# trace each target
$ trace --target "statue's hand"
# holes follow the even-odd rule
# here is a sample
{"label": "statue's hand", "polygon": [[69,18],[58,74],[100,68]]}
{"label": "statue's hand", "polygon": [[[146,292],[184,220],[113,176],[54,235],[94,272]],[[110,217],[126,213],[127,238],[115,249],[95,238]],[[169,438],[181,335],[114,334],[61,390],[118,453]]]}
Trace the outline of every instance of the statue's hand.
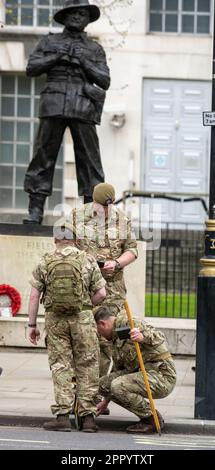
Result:
{"label": "statue's hand", "polygon": [[56,54],[57,60],[58,60],[62,58],[64,56],[68,55],[69,51],[69,46],[65,45],[62,45],[57,52],[57,56]]}
{"label": "statue's hand", "polygon": [[83,60],[83,48],[82,48],[78,46],[76,46],[73,51],[72,58],[72,59],[75,58],[73,59],[78,59],[80,63],[81,64]]}
{"label": "statue's hand", "polygon": [[83,49],[80,47],[76,47],[72,49],[70,49],[69,56],[69,61],[71,65],[77,66],[81,66],[82,64]]}

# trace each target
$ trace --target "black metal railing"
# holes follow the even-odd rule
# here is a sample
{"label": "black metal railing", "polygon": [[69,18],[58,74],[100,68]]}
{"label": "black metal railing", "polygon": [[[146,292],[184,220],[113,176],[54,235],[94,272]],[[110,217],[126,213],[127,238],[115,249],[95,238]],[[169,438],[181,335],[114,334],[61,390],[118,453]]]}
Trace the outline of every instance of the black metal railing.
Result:
{"label": "black metal railing", "polygon": [[[197,282],[200,265],[200,260],[204,253],[204,228],[203,224],[179,223],[162,223],[161,228],[161,240],[157,249],[150,249],[146,251],[146,283],[145,306],[145,315],[149,316],[179,318],[189,318],[191,319],[196,317],[196,298]],[[183,203],[199,201],[205,212],[206,217],[208,214],[208,208],[206,202],[208,195],[204,194],[200,195],[196,194],[180,193],[153,193],[141,191],[126,190],[116,204],[122,203],[125,211],[126,209],[126,203],[130,198],[150,199],[165,199],[170,201]],[[136,232],[138,240],[144,239],[140,234],[139,228]]]}
{"label": "black metal railing", "polygon": [[203,230],[193,230],[187,224],[181,224],[180,230],[177,223],[177,229],[173,229],[172,225],[166,224],[166,228],[162,229],[160,249],[146,252],[146,281],[145,316],[156,316],[176,318],[196,318],[196,296],[197,280],[200,267],[200,259],[204,253],[204,234]]}
{"label": "black metal railing", "polygon": [[173,193],[167,192],[169,193],[141,191],[133,190],[125,190],[122,195],[122,197],[115,202],[116,206],[122,202],[125,210],[125,204],[127,200],[131,198],[152,199],[160,199],[183,203],[198,202],[203,206],[204,211],[208,214],[209,212],[205,199],[208,199],[208,194],[203,194],[201,195],[193,193]]}

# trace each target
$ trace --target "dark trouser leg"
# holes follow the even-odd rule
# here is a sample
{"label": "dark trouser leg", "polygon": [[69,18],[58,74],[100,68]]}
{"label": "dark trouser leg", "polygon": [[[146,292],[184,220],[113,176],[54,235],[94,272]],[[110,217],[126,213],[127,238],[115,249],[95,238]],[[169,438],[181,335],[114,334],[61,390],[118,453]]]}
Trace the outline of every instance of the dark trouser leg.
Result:
{"label": "dark trouser leg", "polygon": [[53,117],[49,118],[43,118],[41,119],[34,145],[33,156],[26,173],[24,183],[24,190],[31,194],[41,194],[45,196],[51,195],[52,191],[52,185],[56,160],[66,126],[67,126],[67,120]]}
{"label": "dark trouser leg", "polygon": [[104,181],[104,174],[101,159],[98,138],[95,125],[84,123],[73,119],[69,120],[69,125],[73,140],[76,164],[76,168],[78,185],[78,192],[80,196],[85,196],[87,203],[92,195],[94,186]]}
{"label": "dark trouser leg", "polygon": [[66,126],[66,120],[55,118],[44,118],[40,120],[40,124],[34,145],[33,156],[32,160],[30,163],[25,176],[24,186],[24,190],[29,193],[29,215],[23,219],[23,224],[41,224],[43,217],[43,213],[46,196],[49,196],[52,192],[52,184],[56,160]]}

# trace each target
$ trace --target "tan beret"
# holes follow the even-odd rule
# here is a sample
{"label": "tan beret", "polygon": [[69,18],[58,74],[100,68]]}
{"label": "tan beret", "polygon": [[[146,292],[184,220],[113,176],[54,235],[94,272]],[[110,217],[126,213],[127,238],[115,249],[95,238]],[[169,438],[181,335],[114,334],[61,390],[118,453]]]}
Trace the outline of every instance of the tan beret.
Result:
{"label": "tan beret", "polygon": [[98,203],[102,205],[106,206],[113,203],[115,199],[115,191],[114,187],[110,184],[106,183],[100,183],[94,187],[93,196],[93,200]]}

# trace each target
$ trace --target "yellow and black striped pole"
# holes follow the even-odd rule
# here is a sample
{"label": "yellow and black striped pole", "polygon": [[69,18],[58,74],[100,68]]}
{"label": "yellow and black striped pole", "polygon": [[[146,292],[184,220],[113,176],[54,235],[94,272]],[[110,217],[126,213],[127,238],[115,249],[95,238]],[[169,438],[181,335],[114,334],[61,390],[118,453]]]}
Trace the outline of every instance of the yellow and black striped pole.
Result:
{"label": "yellow and black striped pole", "polygon": [[[157,412],[155,408],[151,392],[149,383],[141,352],[139,344],[137,341],[134,342],[141,370],[145,384],[148,397],[153,415],[154,420],[156,428],[157,431],[160,436],[161,434],[161,429],[160,424],[158,418]],[[131,330],[135,327],[131,311],[129,306],[127,300],[126,300],[124,305],[128,318]]]}

